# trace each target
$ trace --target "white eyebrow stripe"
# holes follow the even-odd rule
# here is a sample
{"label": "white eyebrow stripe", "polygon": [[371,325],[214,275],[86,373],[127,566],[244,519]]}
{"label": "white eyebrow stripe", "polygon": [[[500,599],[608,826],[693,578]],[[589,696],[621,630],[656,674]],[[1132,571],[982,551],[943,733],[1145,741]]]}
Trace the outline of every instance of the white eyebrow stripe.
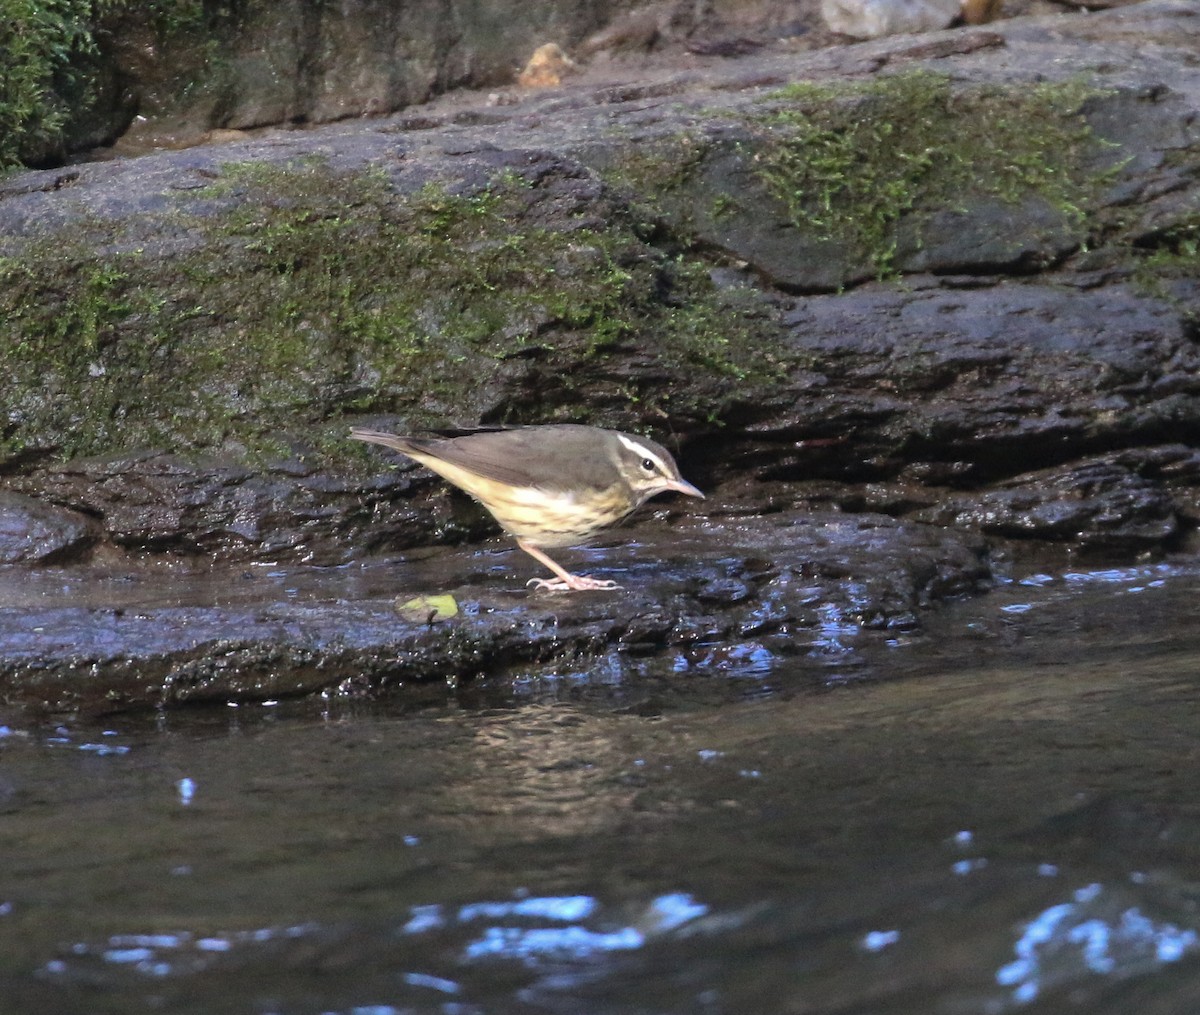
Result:
{"label": "white eyebrow stripe", "polygon": [[672,471],[658,454],[647,447],[621,434],[616,435],[624,446],[639,456],[652,460],[664,475],[671,476]]}

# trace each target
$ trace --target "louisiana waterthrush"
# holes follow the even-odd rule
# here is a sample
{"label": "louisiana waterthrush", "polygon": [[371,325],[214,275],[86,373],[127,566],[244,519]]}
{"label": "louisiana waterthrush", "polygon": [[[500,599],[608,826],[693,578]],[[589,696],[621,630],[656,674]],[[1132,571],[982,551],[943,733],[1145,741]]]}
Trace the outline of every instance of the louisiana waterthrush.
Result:
{"label": "louisiana waterthrush", "polygon": [[615,582],[570,574],[547,555],[543,548],[577,545],[625,517],[657,493],[674,491],[702,499],[703,493],[683,479],[671,454],[655,441],[639,436],[584,425],[558,424],[485,431],[450,438],[398,436],[366,429],[352,428],[351,437],[391,448],[417,461],[472,496],[490,512],[522,549],[550,569],[557,578],[530,580],[534,587],[559,591],[620,588]]}

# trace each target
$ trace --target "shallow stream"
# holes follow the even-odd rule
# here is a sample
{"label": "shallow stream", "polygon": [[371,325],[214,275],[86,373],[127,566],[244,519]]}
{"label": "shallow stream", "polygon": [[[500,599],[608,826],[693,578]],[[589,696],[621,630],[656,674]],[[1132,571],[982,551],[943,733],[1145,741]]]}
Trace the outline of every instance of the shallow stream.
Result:
{"label": "shallow stream", "polygon": [[418,703],[400,694],[369,701],[334,698],[63,721],[16,713],[0,721],[0,1012],[203,1012],[209,1015],[567,1012],[708,1013],[1181,1013],[1200,1009],[1200,632],[1194,620],[1200,573],[1194,561],[1123,569],[1029,572],[987,595],[938,609],[917,638],[857,644],[853,629],[836,630],[808,656],[705,667],[664,658],[601,682],[539,672],[524,680],[447,687]]}

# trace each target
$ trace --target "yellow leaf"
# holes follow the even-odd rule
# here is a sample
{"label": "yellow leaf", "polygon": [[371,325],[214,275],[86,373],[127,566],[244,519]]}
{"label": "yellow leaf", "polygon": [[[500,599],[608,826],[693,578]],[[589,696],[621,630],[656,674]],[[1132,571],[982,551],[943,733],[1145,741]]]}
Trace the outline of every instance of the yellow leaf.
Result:
{"label": "yellow leaf", "polygon": [[459,611],[457,602],[451,594],[419,596],[401,603],[397,598],[395,610],[407,619],[427,623],[449,619],[457,615]]}

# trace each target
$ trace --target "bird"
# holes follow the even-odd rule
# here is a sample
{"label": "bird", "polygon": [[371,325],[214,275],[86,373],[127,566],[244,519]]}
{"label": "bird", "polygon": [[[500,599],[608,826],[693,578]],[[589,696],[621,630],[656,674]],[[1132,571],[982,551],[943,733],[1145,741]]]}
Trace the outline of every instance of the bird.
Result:
{"label": "bird", "polygon": [[670,451],[646,437],[580,424],[548,424],[479,431],[453,437],[403,436],[354,427],[351,438],[384,446],[406,455],[466,492],[490,512],[503,529],[515,538],[518,547],[548,568],[556,577],[531,579],[527,585],[550,591],[612,590],[622,588],[615,582],[570,573],[546,554],[544,549],[582,544],[603,529],[620,521],[652,496],[671,491],[703,499],[702,491],[683,478]]}

